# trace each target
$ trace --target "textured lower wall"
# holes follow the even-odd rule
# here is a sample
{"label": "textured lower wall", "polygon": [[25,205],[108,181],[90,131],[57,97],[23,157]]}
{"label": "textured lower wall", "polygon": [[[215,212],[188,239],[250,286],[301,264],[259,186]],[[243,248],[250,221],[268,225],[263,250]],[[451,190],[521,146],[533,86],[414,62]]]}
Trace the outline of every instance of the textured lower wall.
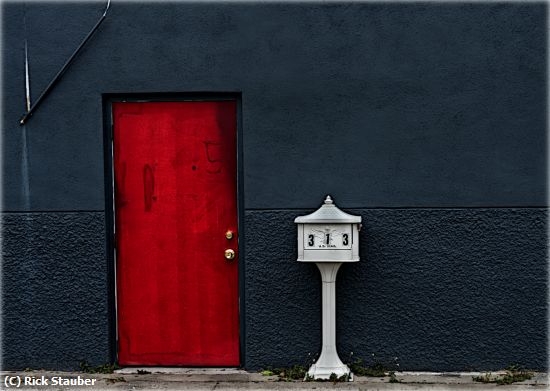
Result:
{"label": "textured lower wall", "polygon": [[85,360],[92,364],[107,363],[109,359],[108,284],[105,239],[105,220],[103,212],[85,212],[81,213],[16,213],[3,215],[3,246],[2,275],[3,315],[2,362],[5,369],[37,368],[56,369],[77,369],[80,362]]}
{"label": "textured lower wall", "polygon": [[[337,337],[340,356],[346,362],[351,355],[373,361],[373,356],[389,363],[396,357],[403,370],[496,370],[517,362],[535,370],[547,368],[547,298],[546,209],[500,209],[376,209],[351,211],[364,217],[361,235],[361,263],[343,266],[339,273],[337,288]],[[246,368],[255,368],[303,363],[320,351],[320,279],[315,266],[296,263],[296,230],[292,219],[308,211],[247,211],[246,216]]]}
{"label": "textured lower wall", "polygon": [[[373,209],[351,211],[363,216],[364,226],[361,232],[361,262],[341,268],[337,286],[338,346],[341,357],[347,362],[350,354],[372,361],[372,353],[384,360],[398,356],[400,368],[410,370],[494,370],[516,362],[534,369],[547,368],[547,304],[546,209]],[[2,361],[5,369],[38,368],[75,369],[83,359],[95,364],[109,362],[108,275],[105,246],[105,221],[103,212],[81,213],[16,213],[3,215],[3,320]],[[246,211],[245,220],[245,365],[247,369],[309,362],[320,351],[320,280],[315,265],[296,263],[296,230],[292,219],[309,211]]]}
{"label": "textured lower wall", "polygon": [[266,211],[258,212],[252,211],[245,214],[245,240],[246,244],[245,263],[245,290],[246,316],[245,323],[246,331],[245,366],[248,370],[271,366],[276,367],[299,363],[304,365],[320,349],[321,335],[319,324],[320,320],[320,284],[315,265],[296,263],[296,231],[293,221],[298,212]]}

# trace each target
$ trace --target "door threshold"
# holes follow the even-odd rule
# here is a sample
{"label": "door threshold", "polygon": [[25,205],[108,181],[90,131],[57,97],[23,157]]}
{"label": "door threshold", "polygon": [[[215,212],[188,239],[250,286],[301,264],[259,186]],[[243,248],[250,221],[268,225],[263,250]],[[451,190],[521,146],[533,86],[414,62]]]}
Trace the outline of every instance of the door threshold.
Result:
{"label": "door threshold", "polygon": [[203,375],[230,374],[243,374],[248,372],[241,369],[233,367],[225,367],[221,368],[217,367],[216,368],[212,367],[201,368],[195,367],[126,367],[115,370],[114,372],[118,374],[127,374],[150,373],[173,374]]}

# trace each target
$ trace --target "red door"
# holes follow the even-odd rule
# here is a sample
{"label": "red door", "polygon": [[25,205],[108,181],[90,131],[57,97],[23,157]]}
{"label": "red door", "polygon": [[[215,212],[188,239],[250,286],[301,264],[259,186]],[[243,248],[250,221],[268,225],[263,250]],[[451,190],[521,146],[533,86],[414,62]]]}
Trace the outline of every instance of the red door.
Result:
{"label": "red door", "polygon": [[[113,103],[116,238],[118,345],[118,360],[122,365],[239,366],[238,270],[237,265],[236,134],[236,101],[192,101],[186,102]],[[236,253],[233,260],[226,259],[225,252],[228,248]]]}

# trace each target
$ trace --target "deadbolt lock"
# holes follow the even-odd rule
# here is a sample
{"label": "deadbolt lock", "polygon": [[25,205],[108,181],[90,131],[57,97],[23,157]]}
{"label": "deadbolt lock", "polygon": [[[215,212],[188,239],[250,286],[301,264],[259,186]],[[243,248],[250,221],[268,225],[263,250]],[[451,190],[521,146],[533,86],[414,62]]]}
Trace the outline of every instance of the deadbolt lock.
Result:
{"label": "deadbolt lock", "polygon": [[225,233],[225,236],[227,240],[228,240],[232,239],[234,235],[233,231],[229,230]]}
{"label": "deadbolt lock", "polygon": [[235,257],[235,251],[232,249],[226,249],[224,254],[226,259],[229,260],[233,260]]}

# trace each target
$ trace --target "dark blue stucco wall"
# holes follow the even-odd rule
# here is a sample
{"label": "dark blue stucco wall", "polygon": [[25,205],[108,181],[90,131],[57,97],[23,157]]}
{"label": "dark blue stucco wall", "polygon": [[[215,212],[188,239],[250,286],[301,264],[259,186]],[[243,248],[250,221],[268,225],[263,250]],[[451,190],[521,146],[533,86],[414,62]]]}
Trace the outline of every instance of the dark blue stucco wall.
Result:
{"label": "dark blue stucco wall", "polygon": [[[339,348],[342,354],[399,356],[403,369],[449,370],[501,368],[515,361],[537,369],[546,367],[547,294],[546,251],[546,65],[546,3],[459,4],[455,3],[197,3],[175,2],[128,3],[113,1],[108,17],[57,86],[24,128],[17,124],[24,111],[24,37],[28,42],[33,102],[101,15],[104,3],[3,2],[3,12],[3,277],[3,362],[6,367],[75,368],[82,359],[99,364],[111,360],[112,322],[106,212],[103,99],[108,94],[231,92],[241,95],[244,254],[245,314],[244,366],[251,368],[300,362],[319,349],[319,280],[315,268],[295,263],[294,217],[318,206],[326,193],[332,194],[339,206],[363,214],[362,263],[342,269],[338,286]],[[281,241],[274,247],[269,237],[276,230]]]}
{"label": "dark blue stucco wall", "polygon": [[[516,362],[534,368],[545,368],[547,358],[546,337],[547,299],[546,231],[547,212],[543,209],[362,209],[349,211],[362,216],[363,228],[360,233],[362,262],[342,266],[337,283],[337,343],[341,359],[350,361],[350,353],[372,363],[373,356],[388,366],[397,357],[401,369],[438,371],[461,370],[495,370]],[[321,303],[319,274],[314,265],[291,262],[296,253],[294,218],[309,211],[249,211],[246,215],[247,255],[246,260],[247,280],[247,364],[255,368],[308,362],[321,348],[320,311]]]}
{"label": "dark blue stucco wall", "polygon": [[2,263],[3,281],[3,365],[8,368],[50,368],[65,369],[78,368],[80,362],[86,361],[106,363],[110,360],[110,325],[108,321],[108,267],[106,257],[104,226],[105,222],[104,214],[99,212],[65,212],[61,213],[7,213],[3,215],[3,259]]}

